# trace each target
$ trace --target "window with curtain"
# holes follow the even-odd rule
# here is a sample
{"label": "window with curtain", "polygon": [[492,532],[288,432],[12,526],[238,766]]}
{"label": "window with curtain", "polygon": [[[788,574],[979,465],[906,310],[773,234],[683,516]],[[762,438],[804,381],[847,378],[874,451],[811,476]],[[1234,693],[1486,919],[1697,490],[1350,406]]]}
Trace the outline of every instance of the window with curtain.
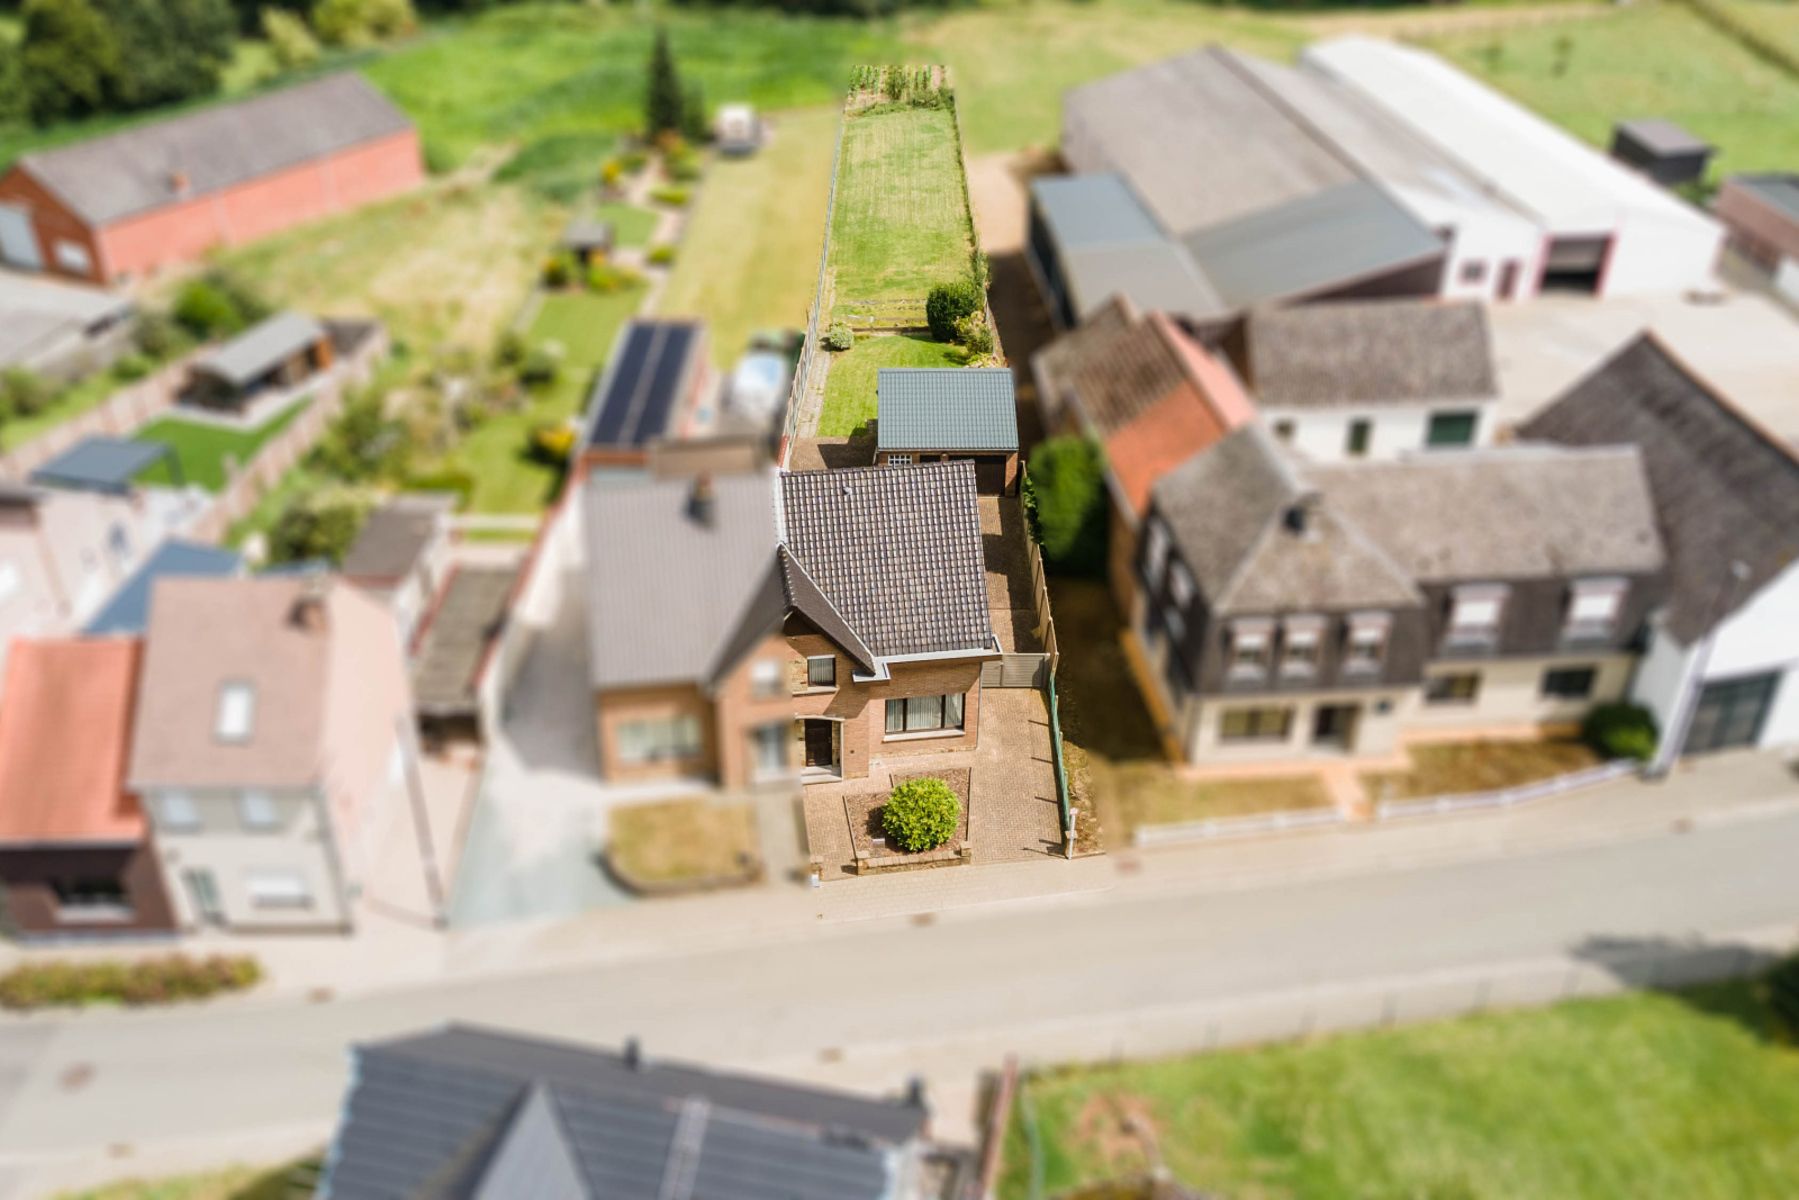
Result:
{"label": "window with curtain", "polygon": [[940,695],[930,695],[887,700],[885,712],[885,733],[892,734],[958,729],[963,728],[965,696],[959,693]]}

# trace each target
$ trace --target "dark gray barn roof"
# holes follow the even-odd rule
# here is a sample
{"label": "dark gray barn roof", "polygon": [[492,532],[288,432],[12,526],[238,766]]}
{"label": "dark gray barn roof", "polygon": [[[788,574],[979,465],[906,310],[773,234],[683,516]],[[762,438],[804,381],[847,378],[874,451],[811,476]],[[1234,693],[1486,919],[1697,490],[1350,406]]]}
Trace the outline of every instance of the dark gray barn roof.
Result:
{"label": "dark gray barn roof", "polygon": [[1708,153],[1713,149],[1711,145],[1673,122],[1658,118],[1646,118],[1618,122],[1616,133],[1626,138],[1640,148],[1658,156],[1670,156]]}
{"label": "dark gray barn roof", "polygon": [[920,1107],[654,1061],[637,1060],[578,1046],[455,1026],[438,1032],[358,1047],[354,1082],[330,1153],[322,1193],[336,1200],[400,1200],[423,1196],[465,1200],[530,1196],[537,1200],[877,1200],[889,1194],[904,1156],[922,1135],[926,1112]]}
{"label": "dark gray barn roof", "polygon": [[1279,407],[1457,400],[1490,401],[1497,394],[1485,308],[1478,303],[1446,303],[1433,300],[1397,299],[1323,303],[1258,311],[1246,318],[1238,351],[1233,357],[1260,404]]}
{"label": "dark gray barn roof", "polygon": [[132,489],[137,476],[158,462],[168,460],[174,473],[179,473],[178,458],[172,447],[164,442],[94,435],[83,439],[37,468],[30,474],[30,483],[122,495]]}
{"label": "dark gray barn roof", "polygon": [[1050,237],[1077,322],[1118,294],[1126,297],[1141,310],[1166,311],[1202,319],[1224,312],[1222,302],[1187,254],[1159,228],[1121,176],[1111,173],[1043,178],[1031,182],[1032,194],[1041,222]]}
{"label": "dark gray barn roof", "polygon": [[[1799,457],[1698,380],[1653,337],[1644,336],[1625,347],[1520,428],[1523,437],[1574,445],[1629,445],[1637,448],[1645,465],[1668,555],[1668,629],[1679,641],[1690,645],[1799,557]],[[1742,562],[1750,571],[1740,587],[1726,587],[1732,562]]]}
{"label": "dark gray barn roof", "polygon": [[385,97],[357,74],[345,72],[233,103],[221,104],[68,146],[24,155],[17,162],[92,225],[98,226],[191,197],[211,193],[411,128],[411,122]]}
{"label": "dark gray barn roof", "polygon": [[222,380],[234,387],[244,387],[311,347],[326,339],[328,335],[323,325],[311,316],[291,311],[275,314],[233,338],[195,362],[194,370]]}
{"label": "dark gray barn roof", "polygon": [[1732,175],[1727,182],[1751,193],[1771,206],[1791,220],[1799,223],[1799,173],[1761,173]]}
{"label": "dark gray barn roof", "polygon": [[1013,377],[1009,367],[980,368],[883,368],[878,371],[877,391],[878,417],[876,430],[878,450],[1017,451],[1019,446]]}

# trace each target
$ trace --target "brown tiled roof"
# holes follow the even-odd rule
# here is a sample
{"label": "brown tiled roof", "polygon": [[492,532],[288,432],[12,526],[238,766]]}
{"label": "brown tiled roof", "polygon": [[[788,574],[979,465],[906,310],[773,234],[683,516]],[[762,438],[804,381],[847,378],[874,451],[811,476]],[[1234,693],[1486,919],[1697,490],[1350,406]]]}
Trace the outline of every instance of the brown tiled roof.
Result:
{"label": "brown tiled roof", "polygon": [[1403,299],[1324,303],[1258,311],[1245,319],[1238,365],[1258,402],[1267,407],[1316,407],[1353,404],[1447,400],[1489,401],[1497,395],[1485,309],[1480,304]]}
{"label": "brown tiled roof", "polygon": [[88,640],[20,640],[10,649],[0,713],[0,843],[127,842],[142,838],[146,826],[137,800],[125,790],[124,780],[142,645],[138,639],[109,638]]}
{"label": "brown tiled roof", "polygon": [[[1627,445],[1637,447],[1646,470],[1668,556],[1668,629],[1689,645],[1799,557],[1799,461],[1792,450],[1702,383],[1651,335],[1632,342],[1519,429],[1522,437],[1582,446]],[[1743,562],[1750,574],[1740,585],[1726,588],[1732,562]]]}
{"label": "brown tiled roof", "polygon": [[781,477],[786,547],[818,589],[874,654],[881,657],[993,648],[973,461],[956,460],[943,463],[786,474]]}

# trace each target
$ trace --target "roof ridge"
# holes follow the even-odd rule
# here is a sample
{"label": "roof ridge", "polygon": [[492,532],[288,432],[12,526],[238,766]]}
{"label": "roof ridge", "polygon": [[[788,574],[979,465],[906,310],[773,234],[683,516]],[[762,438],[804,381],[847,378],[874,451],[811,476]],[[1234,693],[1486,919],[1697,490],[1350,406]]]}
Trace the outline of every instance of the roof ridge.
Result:
{"label": "roof ridge", "polygon": [[1773,448],[1799,467],[1799,447],[1786,442],[1749,412],[1738,405],[1664,341],[1654,329],[1641,331],[1637,338],[1567,390],[1573,390],[1640,346],[1646,346],[1657,353],[1714,405],[1745,428],[1750,434]]}

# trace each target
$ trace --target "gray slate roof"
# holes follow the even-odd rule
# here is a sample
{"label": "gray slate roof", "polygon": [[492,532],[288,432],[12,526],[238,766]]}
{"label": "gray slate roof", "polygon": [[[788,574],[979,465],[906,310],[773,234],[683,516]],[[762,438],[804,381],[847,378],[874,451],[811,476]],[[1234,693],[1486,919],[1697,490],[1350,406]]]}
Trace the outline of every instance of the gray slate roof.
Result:
{"label": "gray slate roof", "polygon": [[345,72],[232,103],[216,105],[68,146],[24,155],[17,162],[92,225],[103,225],[184,199],[171,182],[175,174],[186,176],[186,198],[211,193],[411,128],[411,123],[390,101],[357,74]]}
{"label": "gray slate roof", "polygon": [[1660,569],[1664,558],[1642,460],[1632,446],[1575,450],[1545,446],[1434,452],[1391,462],[1365,462],[1313,467],[1308,472],[1334,512],[1358,526],[1420,583],[1646,573]]}
{"label": "gray slate roof", "polygon": [[1659,155],[1687,154],[1711,151],[1713,147],[1684,128],[1665,119],[1657,118],[1644,118],[1619,122],[1617,131],[1642,148]]}
{"label": "gray slate roof", "polygon": [[381,582],[399,580],[413,569],[421,555],[437,534],[442,521],[456,506],[457,496],[445,493],[414,493],[394,496],[370,513],[341,563],[344,575],[363,581]]}
{"label": "gray slate roof", "polygon": [[1752,193],[1790,219],[1799,223],[1799,173],[1761,173],[1730,176],[1729,182]]}
{"label": "gray slate roof", "polygon": [[882,451],[926,450],[1017,451],[1019,446],[1013,376],[1008,367],[976,368],[881,368],[877,380],[877,449]]}
{"label": "gray slate roof", "polygon": [[518,566],[466,566],[455,569],[423,628],[412,675],[415,704],[420,713],[437,716],[463,715],[472,712],[476,701],[476,682],[489,645],[500,634],[512,601],[519,571]]}
{"label": "gray slate roof", "polygon": [[1226,312],[1223,302],[1182,247],[1162,232],[1122,178],[1113,172],[1090,175],[1042,178],[1032,182],[1032,193],[1045,229],[1054,244],[1075,320],[1083,320],[1115,296],[1124,296],[1141,309],[1166,311],[1203,319]]}
{"label": "gray slate roof", "polygon": [[769,571],[777,547],[774,477],[766,473],[715,477],[710,520],[701,520],[691,506],[692,480],[656,480],[639,476],[617,479],[596,472],[584,486],[590,669],[595,687],[609,688],[709,680],[722,648],[733,637]]}
{"label": "gray slate roof", "polygon": [[203,356],[194,365],[194,370],[220,378],[236,388],[246,386],[327,337],[327,332],[322,324],[311,316],[289,311],[273,315]]}
{"label": "gray slate roof", "polygon": [[[1210,609],[1222,615],[1284,611],[1339,611],[1360,608],[1391,608],[1417,604],[1421,597],[1409,577],[1358,529],[1315,504],[1316,489],[1303,479],[1259,423],[1243,427],[1157,482],[1153,499]],[[1311,507],[1304,532],[1289,524],[1289,511],[1302,502]]]}
{"label": "gray slate roof", "polygon": [[33,470],[29,481],[34,484],[122,495],[131,491],[137,476],[159,462],[167,460],[178,475],[178,459],[172,447],[160,441],[93,435],[83,439]]}
{"label": "gray slate roof", "polygon": [[677,1065],[622,1057],[578,1046],[453,1025],[442,1031],[358,1047],[353,1081],[330,1155],[323,1191],[335,1200],[399,1200],[427,1196],[448,1200],[485,1200],[529,1196],[536,1200],[876,1200],[890,1193],[900,1161],[921,1136],[926,1113],[920,1107]]}
{"label": "gray slate roof", "polygon": [[[1667,628],[1677,639],[1690,645],[1799,557],[1799,458],[1692,375],[1651,336],[1630,343],[1519,429],[1522,437],[1579,446],[1630,445],[1638,449],[1647,473],[1668,555]],[[1749,567],[1749,576],[1731,597],[1721,586],[1735,560]]]}
{"label": "gray slate roof", "polygon": [[1273,407],[1301,407],[1450,400],[1491,401],[1497,394],[1485,308],[1478,304],[1402,299],[1327,303],[1260,311],[1246,318],[1238,364],[1259,403]]}
{"label": "gray slate roof", "polygon": [[965,459],[941,463],[785,474],[781,478],[786,545],[821,591],[877,656],[886,656],[992,649],[994,644],[989,615],[974,463]]}

